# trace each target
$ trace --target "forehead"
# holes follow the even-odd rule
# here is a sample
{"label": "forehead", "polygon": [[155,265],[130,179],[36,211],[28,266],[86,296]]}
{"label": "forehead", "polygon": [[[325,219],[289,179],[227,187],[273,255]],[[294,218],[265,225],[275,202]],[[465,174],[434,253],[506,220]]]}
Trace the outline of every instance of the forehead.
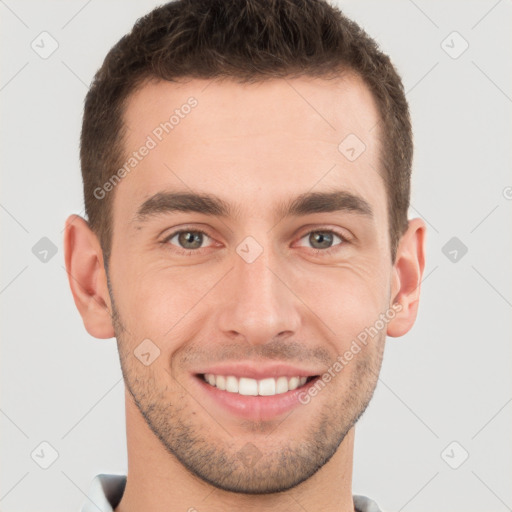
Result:
{"label": "forehead", "polygon": [[274,79],[244,85],[231,80],[190,80],[181,83],[159,81],[146,84],[128,100],[124,118],[127,131],[125,143],[127,173],[116,189],[114,215],[119,221],[131,219],[140,204],[150,196],[166,190],[215,194],[233,204],[238,215],[262,215],[272,210],[273,203],[310,191],[345,190],[360,195],[368,201],[378,216],[385,214],[386,204],[384,184],[380,174],[377,106],[371,92],[359,77],[349,74],[329,80],[308,77],[289,79]]}

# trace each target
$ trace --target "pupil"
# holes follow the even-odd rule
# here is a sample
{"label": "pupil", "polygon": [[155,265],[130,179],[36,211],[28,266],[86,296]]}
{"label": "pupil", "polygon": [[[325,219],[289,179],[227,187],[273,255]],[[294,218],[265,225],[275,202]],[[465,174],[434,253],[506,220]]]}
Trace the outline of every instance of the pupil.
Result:
{"label": "pupil", "polygon": [[[191,247],[189,246],[184,248],[197,248],[201,246],[201,238],[202,234],[198,233],[194,234],[193,232],[184,232],[179,235],[180,240],[179,240],[181,245],[186,245],[187,243],[191,243],[194,245]],[[195,244],[193,243],[196,242]]]}
{"label": "pupil", "polygon": [[[332,235],[330,234],[324,235],[326,234],[318,233],[318,232],[313,234],[313,241],[314,239],[313,246],[317,241],[321,244],[326,241],[327,241],[327,247],[329,247],[329,246],[332,241]],[[325,248],[325,246],[322,247]]]}

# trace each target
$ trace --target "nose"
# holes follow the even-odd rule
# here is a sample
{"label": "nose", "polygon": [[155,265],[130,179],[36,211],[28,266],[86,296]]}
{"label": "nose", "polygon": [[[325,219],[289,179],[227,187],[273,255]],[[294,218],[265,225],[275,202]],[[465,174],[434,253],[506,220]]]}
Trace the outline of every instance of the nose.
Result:
{"label": "nose", "polygon": [[300,302],[289,283],[287,277],[290,273],[285,270],[289,265],[285,259],[274,254],[265,246],[263,251],[252,263],[235,253],[233,259],[233,268],[227,277],[220,292],[222,296],[218,316],[219,328],[228,337],[235,338],[239,337],[250,345],[265,344],[278,337],[290,336],[297,333],[300,325]]}

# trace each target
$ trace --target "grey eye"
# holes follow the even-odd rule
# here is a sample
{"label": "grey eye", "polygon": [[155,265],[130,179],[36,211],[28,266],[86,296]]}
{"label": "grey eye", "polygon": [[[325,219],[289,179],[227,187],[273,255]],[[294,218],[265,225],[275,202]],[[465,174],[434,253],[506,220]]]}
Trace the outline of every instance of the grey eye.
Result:
{"label": "grey eye", "polygon": [[[344,238],[339,235],[335,232],[331,230],[317,230],[309,233],[305,235],[302,239],[307,239],[309,245],[314,249],[327,251],[332,248],[345,242]],[[340,240],[338,244],[333,243],[336,239]]]}
{"label": "grey eye", "polygon": [[334,237],[332,233],[328,232],[320,231],[316,231],[318,232],[313,232],[309,234],[309,241],[314,248],[321,249],[325,249],[331,247],[332,242]]}
{"label": "grey eye", "polygon": [[185,249],[196,249],[201,248],[204,241],[204,236],[206,236],[203,232],[199,231],[185,230],[177,233],[169,239],[169,243],[170,242],[177,237],[179,246]]}

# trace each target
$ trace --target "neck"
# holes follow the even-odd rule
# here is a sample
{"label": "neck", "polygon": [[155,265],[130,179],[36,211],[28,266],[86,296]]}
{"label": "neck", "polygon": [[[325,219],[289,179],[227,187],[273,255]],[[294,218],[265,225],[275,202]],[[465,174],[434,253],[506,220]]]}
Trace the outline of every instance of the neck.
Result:
{"label": "neck", "polygon": [[349,431],[333,457],[310,478],[292,489],[282,492],[264,495],[242,494],[225,491],[208,484],[191,473],[171,454],[166,451],[162,444],[149,427],[127,392],[126,395],[126,422],[128,457],[128,476],[124,494],[115,512],[134,512],[142,510],[149,512],[197,512],[206,509],[210,512],[227,512],[243,510],[247,512],[274,512],[314,510],[321,510],[325,512],[354,512],[352,493],[352,477],[354,434],[354,427]]}

